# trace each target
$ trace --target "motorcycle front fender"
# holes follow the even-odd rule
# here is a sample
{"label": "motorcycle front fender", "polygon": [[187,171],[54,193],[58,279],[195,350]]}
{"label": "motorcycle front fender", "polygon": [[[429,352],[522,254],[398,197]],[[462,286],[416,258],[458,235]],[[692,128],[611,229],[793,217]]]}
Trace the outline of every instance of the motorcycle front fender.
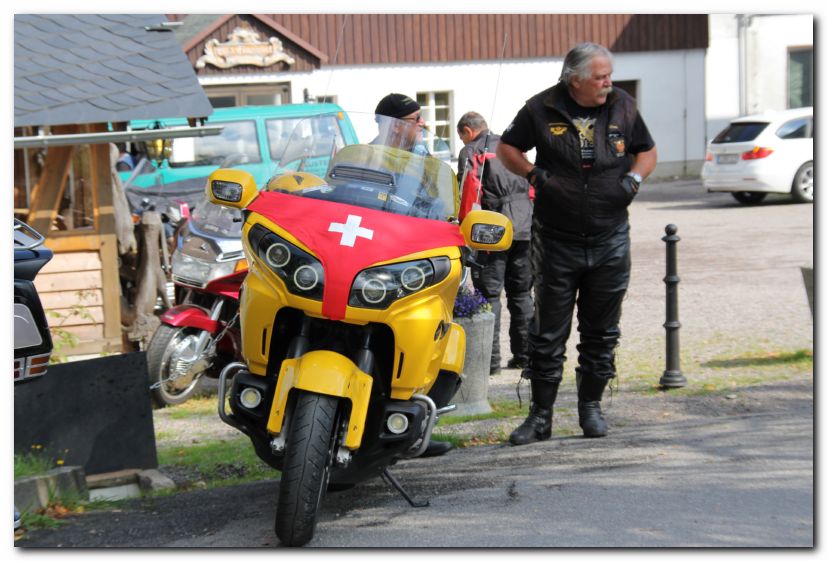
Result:
{"label": "motorcycle front fender", "polygon": [[358,368],[350,359],[336,352],[321,350],[310,352],[298,358],[283,360],[266,429],[271,433],[276,434],[281,432],[290,391],[294,389],[349,399],[352,405],[344,446],[351,449],[357,449],[361,444],[371,393],[372,377]]}
{"label": "motorcycle front fender", "polygon": [[164,323],[173,327],[190,327],[202,330],[214,335],[220,330],[221,326],[219,322],[211,319],[209,310],[193,305],[179,305],[169,309],[161,315],[159,319]]}

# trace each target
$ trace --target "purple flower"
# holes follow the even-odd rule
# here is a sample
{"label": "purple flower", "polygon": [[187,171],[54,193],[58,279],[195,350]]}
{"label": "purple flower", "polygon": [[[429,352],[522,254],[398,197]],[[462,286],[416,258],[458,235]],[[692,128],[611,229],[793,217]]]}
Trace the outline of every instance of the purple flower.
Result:
{"label": "purple flower", "polygon": [[476,289],[473,293],[463,290],[459,292],[455,301],[453,317],[471,317],[478,313],[490,310],[491,306],[485,297]]}

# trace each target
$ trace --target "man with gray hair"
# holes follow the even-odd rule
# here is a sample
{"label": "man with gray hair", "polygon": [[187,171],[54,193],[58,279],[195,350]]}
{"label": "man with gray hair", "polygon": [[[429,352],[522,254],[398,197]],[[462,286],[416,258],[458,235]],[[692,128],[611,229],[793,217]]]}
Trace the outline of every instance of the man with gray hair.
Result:
{"label": "man with gray hair", "polygon": [[[628,286],[631,266],[628,209],[642,182],[655,168],[657,157],[655,145],[632,97],[623,91],[612,88],[613,56],[603,45],[582,42],[567,52],[558,84],[530,98],[503,134],[497,150],[498,159],[510,170],[529,179],[536,193],[532,231],[532,261],[534,266],[535,314],[529,337],[531,358],[521,377],[531,380],[531,406],[526,420],[510,435],[510,443],[520,445],[550,438],[553,408],[562,374],[575,305],[580,338],[576,371],[579,421],[585,437],[603,437],[609,431],[599,404],[606,385],[616,375],[614,354],[620,335],[621,304]],[[531,164],[524,153],[536,147],[536,162]]]}
{"label": "man with gray hair", "polygon": [[524,368],[528,363],[528,330],[534,307],[531,291],[532,279],[530,257],[530,247],[532,204],[527,180],[508,171],[494,156],[500,137],[489,130],[486,120],[479,113],[471,111],[464,114],[457,123],[457,133],[465,146],[459,153],[458,176],[463,179],[466,173],[477,174],[482,188],[481,208],[502,213],[511,220],[513,227],[513,241],[509,250],[504,252],[480,252],[476,259],[482,268],[472,270],[472,280],[474,285],[491,304],[495,318],[494,333],[489,374],[494,375],[501,372],[500,328],[501,308],[500,296],[505,288],[507,306],[510,313],[509,340],[512,357],[507,363],[508,368]]}

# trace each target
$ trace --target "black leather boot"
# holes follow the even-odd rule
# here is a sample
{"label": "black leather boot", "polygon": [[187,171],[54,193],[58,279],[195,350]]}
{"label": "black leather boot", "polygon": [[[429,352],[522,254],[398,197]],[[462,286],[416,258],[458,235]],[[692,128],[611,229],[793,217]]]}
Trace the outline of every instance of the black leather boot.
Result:
{"label": "black leather boot", "polygon": [[600,403],[604,389],[610,379],[589,374],[584,374],[578,371],[576,375],[577,379],[579,423],[583,431],[584,437],[590,438],[607,436],[608,426],[603,416]]}
{"label": "black leather boot", "polygon": [[551,434],[553,406],[560,383],[531,379],[532,401],[528,416],[520,426],[512,432],[509,438],[509,442],[514,445],[521,445],[549,439]]}
{"label": "black leather boot", "polygon": [[426,449],[419,457],[431,457],[440,456],[444,454],[453,449],[453,445],[449,442],[445,441],[438,441],[431,439]]}

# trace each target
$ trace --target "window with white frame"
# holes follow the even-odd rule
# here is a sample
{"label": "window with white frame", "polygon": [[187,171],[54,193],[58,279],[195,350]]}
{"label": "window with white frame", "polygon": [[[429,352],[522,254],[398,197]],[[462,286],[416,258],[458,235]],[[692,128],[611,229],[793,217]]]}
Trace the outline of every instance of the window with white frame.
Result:
{"label": "window with white frame", "polygon": [[[452,94],[448,91],[440,92],[418,92],[416,96],[418,102],[421,107],[421,114],[429,130],[435,135],[445,140],[448,144],[448,148],[451,154],[453,154],[453,129],[451,111],[451,102]],[[433,147],[428,147],[434,152],[441,151]]]}
{"label": "window with white frame", "polygon": [[278,105],[291,103],[289,83],[272,83],[268,84],[229,86],[205,86],[204,90],[214,108],[219,108],[256,105]]}
{"label": "window with white frame", "polygon": [[788,52],[788,108],[808,107],[813,105],[813,51],[812,47],[807,47],[803,48],[791,48]]}

